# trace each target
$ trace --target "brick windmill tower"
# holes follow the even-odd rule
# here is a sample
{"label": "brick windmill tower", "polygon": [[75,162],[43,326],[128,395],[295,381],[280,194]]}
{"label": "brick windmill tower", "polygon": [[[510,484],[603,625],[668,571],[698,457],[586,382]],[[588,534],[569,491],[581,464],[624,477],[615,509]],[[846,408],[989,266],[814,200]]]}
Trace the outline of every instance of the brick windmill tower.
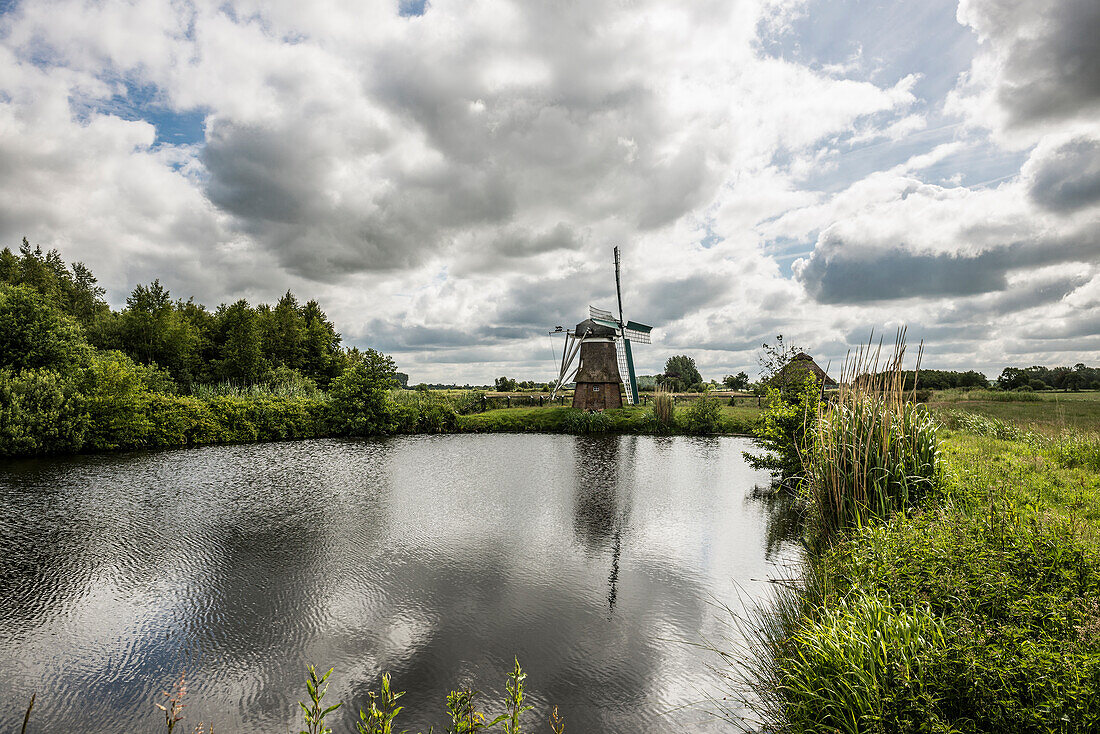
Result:
{"label": "brick windmill tower", "polygon": [[[627,404],[633,405],[639,402],[632,356],[631,343],[651,343],[651,326],[623,319],[619,247],[614,247],[616,293],[619,310],[618,318],[611,312],[590,306],[590,317],[576,325],[573,330],[564,330],[566,338],[559,375],[552,397],[568,382],[577,383],[573,398],[573,407],[585,410],[600,410],[622,407],[624,393]],[[624,389],[621,395],[620,384]]]}

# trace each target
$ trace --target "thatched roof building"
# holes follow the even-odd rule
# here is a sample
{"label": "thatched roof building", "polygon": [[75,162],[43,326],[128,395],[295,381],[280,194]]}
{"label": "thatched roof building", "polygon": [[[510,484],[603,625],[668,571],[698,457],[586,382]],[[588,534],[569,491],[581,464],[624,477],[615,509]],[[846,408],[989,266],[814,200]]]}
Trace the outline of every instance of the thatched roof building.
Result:
{"label": "thatched roof building", "polygon": [[780,371],[772,380],[777,383],[782,384],[792,381],[806,372],[810,373],[818,383],[828,387],[835,387],[838,383],[827,375],[825,371],[816,363],[812,357],[804,352],[799,352]]}

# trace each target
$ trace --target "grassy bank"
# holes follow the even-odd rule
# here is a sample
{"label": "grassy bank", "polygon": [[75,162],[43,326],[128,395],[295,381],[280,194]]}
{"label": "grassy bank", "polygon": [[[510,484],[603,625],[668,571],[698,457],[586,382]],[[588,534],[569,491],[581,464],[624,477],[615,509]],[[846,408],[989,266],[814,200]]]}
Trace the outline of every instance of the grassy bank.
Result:
{"label": "grassy bank", "polygon": [[[926,495],[882,517],[870,517],[812,546],[802,588],[783,590],[775,606],[763,610],[757,622],[759,665],[750,666],[750,679],[763,695],[755,705],[770,728],[793,732],[1088,732],[1100,730],[1100,473],[1100,462],[1090,462],[1098,439],[1076,427],[1058,430],[1052,421],[1033,420],[1043,431],[994,420],[986,409],[970,411],[970,400],[951,400],[950,411],[938,411],[936,483]],[[981,408],[1032,407],[1036,402],[989,402]],[[806,503],[813,517],[812,493]]]}
{"label": "grassy bank", "polygon": [[[661,433],[700,433],[691,425],[691,406],[676,408],[672,424],[664,427],[656,421],[652,407],[631,406],[599,413],[587,413],[568,407],[550,406],[493,409],[482,413],[459,416],[454,427],[457,432],[512,432],[656,434]],[[750,434],[758,419],[761,410],[754,407],[733,407],[722,405],[718,409],[716,423],[704,433],[727,434]]]}

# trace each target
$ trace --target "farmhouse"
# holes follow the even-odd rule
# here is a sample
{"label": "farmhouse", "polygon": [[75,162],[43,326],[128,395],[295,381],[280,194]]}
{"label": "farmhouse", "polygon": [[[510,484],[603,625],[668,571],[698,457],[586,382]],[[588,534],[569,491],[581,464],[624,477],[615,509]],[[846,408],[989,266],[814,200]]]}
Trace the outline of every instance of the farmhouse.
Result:
{"label": "farmhouse", "polygon": [[799,378],[807,372],[813,376],[816,382],[824,387],[837,387],[837,382],[830,377],[826,373],[814,360],[811,356],[804,352],[799,352],[780,371],[772,381],[777,384],[782,385]]}

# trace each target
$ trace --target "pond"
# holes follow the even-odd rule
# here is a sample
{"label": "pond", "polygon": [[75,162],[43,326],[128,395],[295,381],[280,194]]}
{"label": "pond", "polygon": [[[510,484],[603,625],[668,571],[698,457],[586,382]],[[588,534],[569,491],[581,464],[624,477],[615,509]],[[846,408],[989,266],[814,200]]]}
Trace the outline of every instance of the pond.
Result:
{"label": "pond", "polygon": [[738,438],[494,434],[309,441],[17,461],[0,464],[0,707],[0,731],[17,731],[32,691],[38,694],[28,731],[157,731],[161,692],[187,670],[186,733],[202,719],[221,732],[296,732],[302,728],[297,702],[305,698],[305,666],[334,667],[327,701],[347,703],[329,719],[336,733],[353,732],[356,713],[385,671],[406,694],[398,728],[444,730],[445,692],[461,684],[480,690],[485,708],[497,714],[514,654],[528,673],[530,732],[548,731],[546,713],[556,704],[572,733],[732,731],[695,703],[721,693],[716,656],[692,644],[726,633],[728,615],[717,606],[765,594],[769,578],[788,576],[800,553],[789,525],[760,490],[770,479],[743,462],[750,441]]}

